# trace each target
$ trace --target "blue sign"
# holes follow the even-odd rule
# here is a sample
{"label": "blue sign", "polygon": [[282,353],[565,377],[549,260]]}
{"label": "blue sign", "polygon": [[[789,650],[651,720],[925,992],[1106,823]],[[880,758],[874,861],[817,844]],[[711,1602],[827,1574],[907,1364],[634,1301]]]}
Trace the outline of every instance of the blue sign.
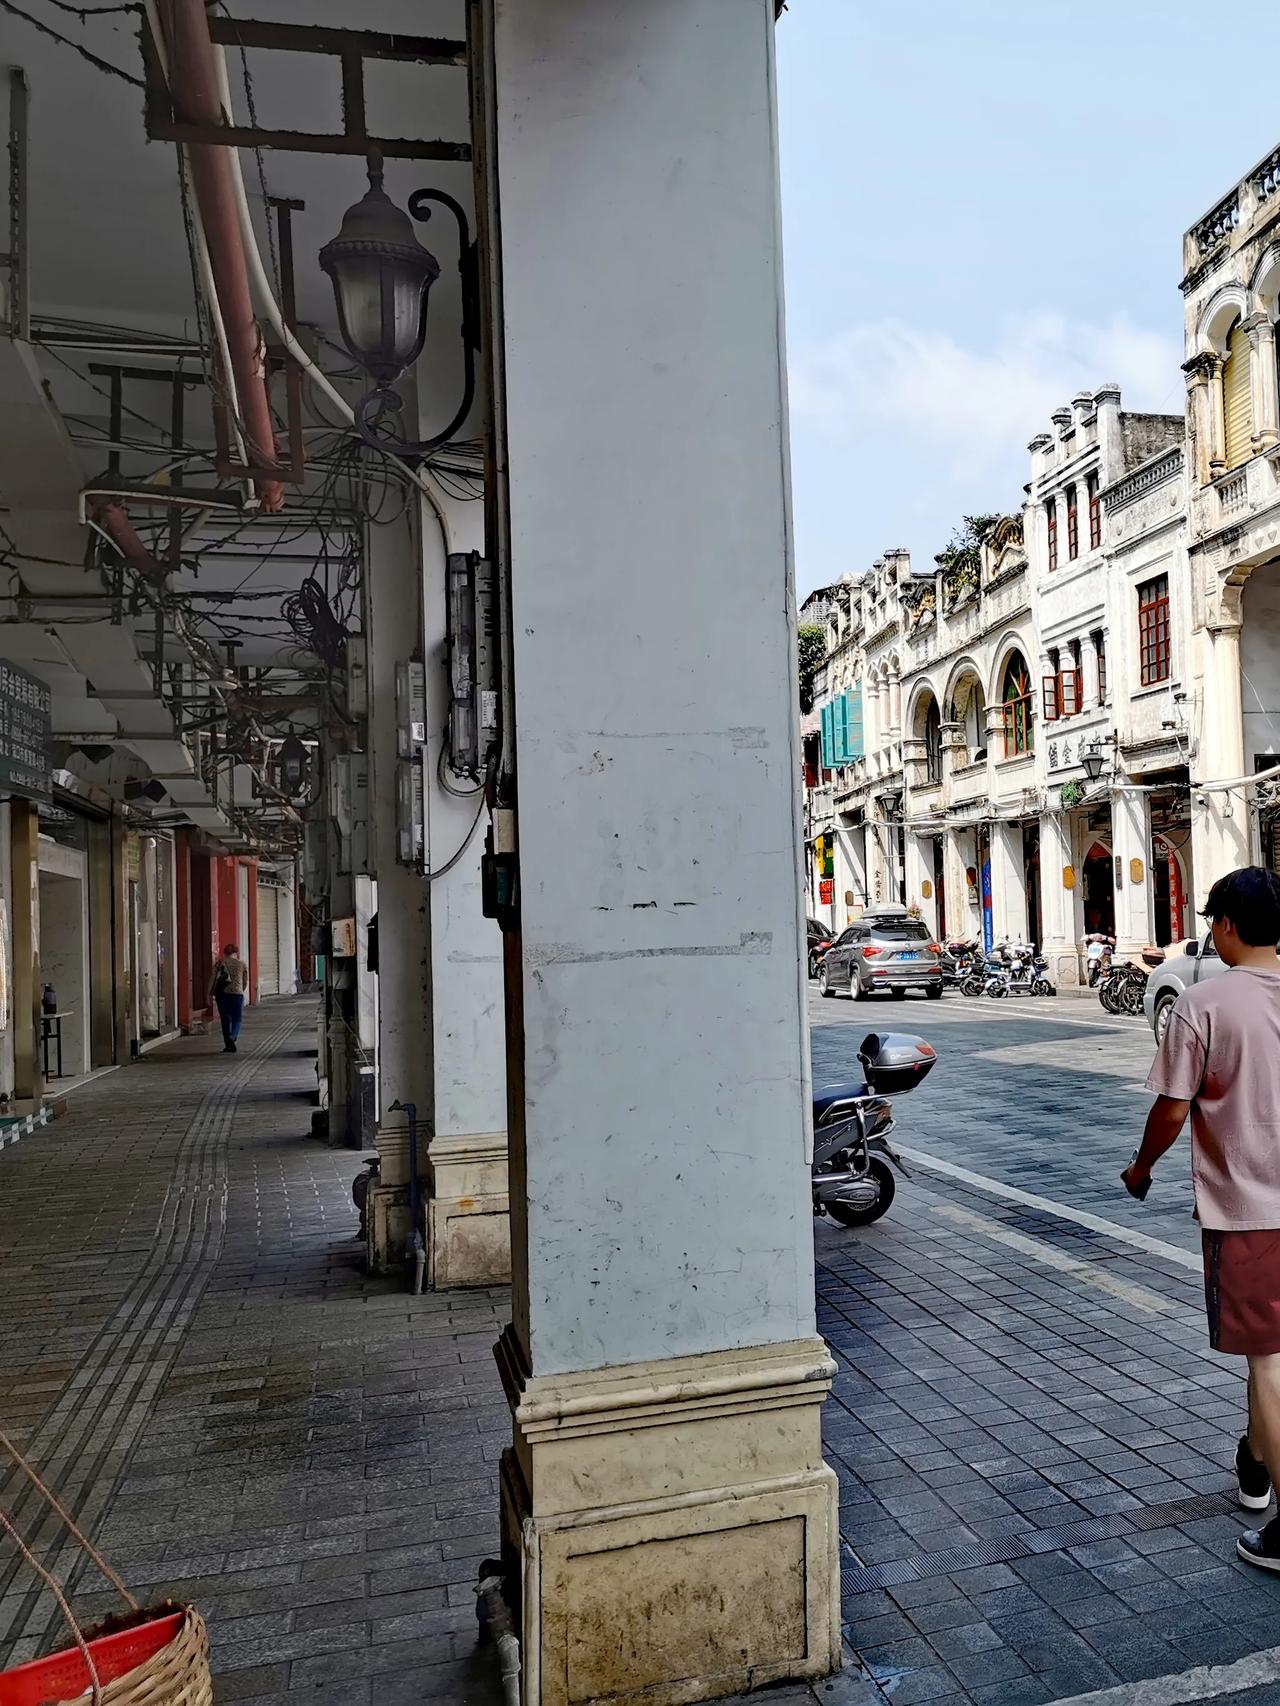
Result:
{"label": "blue sign", "polygon": [[992,952],[994,945],[994,936],[992,902],[991,864],[989,858],[983,861],[981,869],[981,890],[982,926],[984,949],[988,955]]}

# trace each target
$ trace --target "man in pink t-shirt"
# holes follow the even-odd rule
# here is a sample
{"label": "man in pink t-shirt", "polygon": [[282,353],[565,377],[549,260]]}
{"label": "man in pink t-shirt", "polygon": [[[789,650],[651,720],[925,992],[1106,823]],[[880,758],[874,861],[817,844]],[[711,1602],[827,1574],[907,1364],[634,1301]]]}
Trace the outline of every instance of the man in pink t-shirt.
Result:
{"label": "man in pink t-shirt", "polygon": [[[1226,973],[1186,990],[1175,1006],[1146,1086],[1156,1093],[1138,1153],[1121,1177],[1132,1196],[1146,1197],[1154,1163],[1173,1145],[1191,1113],[1193,1185],[1203,1244],[1210,1341],[1215,1350],[1249,1358],[1249,1423],[1235,1454],[1242,1506],[1265,1511],[1280,1477],[1280,1093],[1280,877],[1260,867],[1245,867],[1215,882],[1204,911]],[[1260,1530],[1245,1531],[1236,1545],[1240,1556],[1259,1567],[1280,1572],[1280,1520],[1278,1516]]]}

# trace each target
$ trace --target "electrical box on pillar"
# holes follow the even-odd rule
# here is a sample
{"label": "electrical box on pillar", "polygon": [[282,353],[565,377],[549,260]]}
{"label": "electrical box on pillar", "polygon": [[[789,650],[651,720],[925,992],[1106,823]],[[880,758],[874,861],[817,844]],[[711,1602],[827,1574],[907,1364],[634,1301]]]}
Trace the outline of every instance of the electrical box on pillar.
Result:
{"label": "electrical box on pillar", "polygon": [[331,758],[328,775],[329,792],[328,815],[336,828],[336,870],[348,874],[364,874],[368,867],[368,823],[369,819],[368,760],[364,754],[338,754]]}
{"label": "electrical box on pillar", "polygon": [[401,865],[421,869],[425,851],[425,783],[424,770],[426,737],[425,668],[422,662],[413,660],[396,666],[396,684],[398,760],[397,767],[397,860]]}
{"label": "electrical box on pillar", "polygon": [[497,642],[497,605],[495,580],[492,563],[473,552],[451,554],[447,560],[448,634],[451,698],[448,740],[448,764],[455,774],[477,781],[483,779],[499,734],[499,648]]}

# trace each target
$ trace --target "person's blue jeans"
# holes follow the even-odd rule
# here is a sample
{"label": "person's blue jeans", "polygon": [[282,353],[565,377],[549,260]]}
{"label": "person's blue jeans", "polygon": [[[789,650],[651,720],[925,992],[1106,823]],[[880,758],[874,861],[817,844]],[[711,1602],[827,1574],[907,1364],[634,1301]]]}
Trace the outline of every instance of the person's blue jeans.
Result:
{"label": "person's blue jeans", "polygon": [[215,997],[221,1023],[224,1045],[235,1042],[240,1032],[245,998],[243,994],[236,994],[219,991]]}

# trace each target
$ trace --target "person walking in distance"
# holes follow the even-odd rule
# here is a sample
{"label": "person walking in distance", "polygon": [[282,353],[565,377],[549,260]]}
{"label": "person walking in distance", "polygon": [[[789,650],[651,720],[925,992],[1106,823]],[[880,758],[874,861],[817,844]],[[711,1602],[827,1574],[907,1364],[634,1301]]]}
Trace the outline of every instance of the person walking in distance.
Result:
{"label": "person walking in distance", "polygon": [[[1235,1453],[1240,1503],[1246,1510],[1265,1511],[1280,1477],[1280,1109],[1275,1082],[1280,1053],[1280,877],[1258,866],[1236,869],[1213,885],[1204,912],[1226,973],[1187,989],[1174,1007],[1146,1087],[1156,1093],[1139,1149],[1121,1178],[1132,1196],[1146,1197],[1154,1163],[1173,1145],[1190,1113],[1192,1125],[1192,1170],[1197,1218],[1201,1224],[1210,1343],[1216,1351],[1248,1358],[1249,1423]],[[1238,1555],[1257,1567],[1280,1572],[1280,1519],[1279,1515],[1258,1530],[1245,1531],[1237,1542]]]}
{"label": "person walking in distance", "polygon": [[248,983],[248,966],[238,956],[236,944],[227,944],[213,969],[210,992],[218,1010],[224,1042],[224,1053],[236,1053]]}

